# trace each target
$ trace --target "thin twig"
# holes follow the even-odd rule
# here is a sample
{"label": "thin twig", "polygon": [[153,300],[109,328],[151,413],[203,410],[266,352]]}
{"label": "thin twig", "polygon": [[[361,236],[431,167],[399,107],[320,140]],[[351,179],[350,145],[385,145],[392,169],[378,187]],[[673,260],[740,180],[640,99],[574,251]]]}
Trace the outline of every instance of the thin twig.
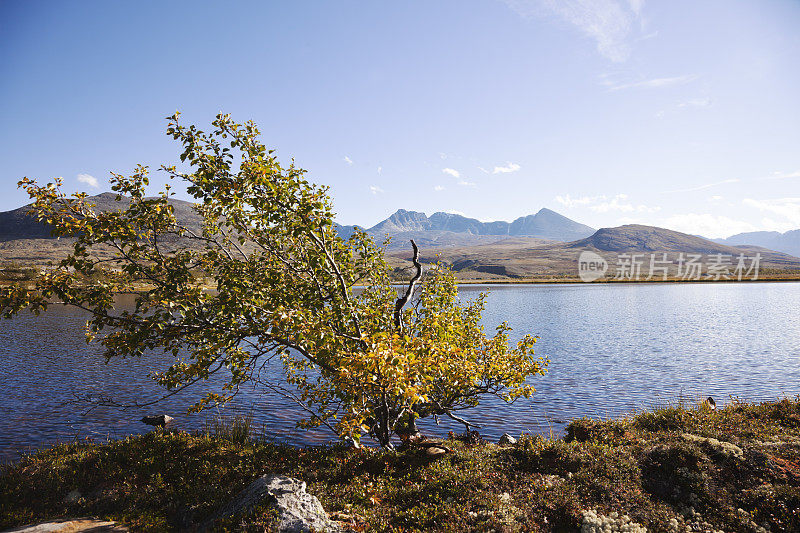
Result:
{"label": "thin twig", "polygon": [[410,241],[413,249],[413,254],[412,261],[417,271],[410,281],[405,293],[401,298],[398,298],[395,304],[394,319],[395,327],[402,332],[402,322],[401,315],[402,309],[412,296],[416,284],[421,277],[422,269],[421,265],[418,260],[419,256],[419,251],[415,242],[412,238]]}

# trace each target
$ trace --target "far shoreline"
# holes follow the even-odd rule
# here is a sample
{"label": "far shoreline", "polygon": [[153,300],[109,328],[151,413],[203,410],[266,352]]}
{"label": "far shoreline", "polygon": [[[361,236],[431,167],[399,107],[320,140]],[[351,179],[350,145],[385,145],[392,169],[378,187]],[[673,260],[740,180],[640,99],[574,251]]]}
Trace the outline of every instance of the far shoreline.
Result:
{"label": "far shoreline", "polygon": [[[641,280],[631,280],[601,279],[590,282],[586,282],[576,278],[566,279],[535,279],[513,280],[498,279],[494,280],[468,279],[457,279],[458,285],[552,285],[556,284],[573,285],[630,284],[679,284],[684,283],[688,284],[697,283],[707,284],[720,283],[753,283],[776,282],[800,282],[800,274],[798,277],[762,278],[756,280],[748,279],[736,280],[738,279],[722,279],[718,280],[696,279]],[[398,285],[403,284],[398,281]]]}
{"label": "far shoreline", "polygon": [[[749,283],[783,283],[800,282],[800,273],[795,277],[783,277],[751,279],[721,279],[717,280],[701,279],[636,280],[606,279],[600,279],[588,282],[576,278],[554,279],[457,279],[457,284],[474,286],[487,285],[502,285],[506,286],[521,285],[571,285],[580,286],[603,285],[646,285],[669,284],[711,284],[720,283],[724,284]],[[0,280],[0,287],[21,286],[27,285],[32,286],[33,282],[29,280],[23,281],[16,281]],[[130,291],[120,292],[115,294],[135,294],[148,291],[150,287],[141,285]],[[398,287],[407,285],[406,280],[397,280],[391,284]],[[207,285],[200,285],[204,291],[214,291],[215,287]],[[355,289],[362,289],[368,286],[359,284],[351,287]]]}

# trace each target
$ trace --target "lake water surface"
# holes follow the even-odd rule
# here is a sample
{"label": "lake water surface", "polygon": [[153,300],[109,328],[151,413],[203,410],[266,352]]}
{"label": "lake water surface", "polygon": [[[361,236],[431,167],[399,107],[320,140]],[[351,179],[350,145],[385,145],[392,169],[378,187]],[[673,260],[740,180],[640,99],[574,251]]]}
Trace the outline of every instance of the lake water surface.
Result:
{"label": "lake water surface", "polygon": [[[531,379],[538,392],[510,406],[491,398],[463,416],[481,425],[481,433],[494,440],[504,432],[560,432],[571,417],[609,417],[685,399],[692,401],[710,395],[723,405],[733,397],[753,401],[800,395],[800,283],[704,283],[504,285],[462,286],[461,297],[471,298],[481,291],[490,291],[483,322],[489,330],[506,319],[518,334],[529,333],[540,335],[537,353],[551,358],[548,375]],[[25,315],[0,323],[0,460],[10,460],[43,444],[76,438],[113,438],[149,430],[138,420],[145,414],[169,413],[183,429],[202,428],[209,414],[186,415],[186,408],[215,384],[174,396],[152,407],[136,409],[101,407],[87,411],[87,404],[69,402],[83,396],[106,396],[122,402],[146,401],[164,393],[145,376],[151,370],[164,367],[167,360],[161,355],[105,364],[97,346],[87,346],[83,339],[84,314],[69,308],[54,307],[42,316]],[[332,438],[330,432],[295,430],[301,411],[281,398],[246,389],[222,414],[249,414],[268,438],[300,444],[322,443]],[[445,434],[449,430],[461,431],[463,426],[444,420],[440,426],[427,422],[421,426],[425,433]]]}

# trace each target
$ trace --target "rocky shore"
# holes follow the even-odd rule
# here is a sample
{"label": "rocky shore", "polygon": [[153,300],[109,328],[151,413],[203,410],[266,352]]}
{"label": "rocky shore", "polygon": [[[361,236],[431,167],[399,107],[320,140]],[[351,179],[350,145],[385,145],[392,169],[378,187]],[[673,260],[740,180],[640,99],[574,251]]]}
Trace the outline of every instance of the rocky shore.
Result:
{"label": "rocky shore", "polygon": [[578,419],[569,424],[565,438],[549,439],[534,435],[504,435],[501,444],[487,443],[478,434],[454,435],[445,442],[423,441],[392,452],[341,446],[302,448],[273,444],[255,436],[231,438],[231,434],[196,434],[158,429],[148,434],[100,444],[78,442],[56,445],[1,468],[0,475],[0,531],[44,523],[63,524],[78,517],[113,522],[114,531],[473,531],[690,532],[800,532],[800,404],[794,399],[760,404],[732,403],[716,410],[707,404],[675,406],[613,420]]}

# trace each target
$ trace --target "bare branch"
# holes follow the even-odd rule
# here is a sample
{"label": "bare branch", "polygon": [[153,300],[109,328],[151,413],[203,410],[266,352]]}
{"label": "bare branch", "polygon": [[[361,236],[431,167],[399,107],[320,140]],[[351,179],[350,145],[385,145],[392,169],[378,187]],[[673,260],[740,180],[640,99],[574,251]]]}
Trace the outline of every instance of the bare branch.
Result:
{"label": "bare branch", "polygon": [[413,249],[413,254],[412,261],[416,269],[416,273],[411,279],[404,295],[396,301],[395,305],[394,318],[395,327],[402,332],[402,322],[401,315],[402,309],[413,295],[415,286],[421,276],[422,270],[421,265],[418,260],[419,255],[419,251],[415,242],[412,238],[410,241]]}
{"label": "bare branch", "polygon": [[466,431],[470,431],[471,426],[472,427],[480,429],[481,426],[471,423],[464,419],[454,414],[447,409],[444,413],[450,418],[465,425]]}

